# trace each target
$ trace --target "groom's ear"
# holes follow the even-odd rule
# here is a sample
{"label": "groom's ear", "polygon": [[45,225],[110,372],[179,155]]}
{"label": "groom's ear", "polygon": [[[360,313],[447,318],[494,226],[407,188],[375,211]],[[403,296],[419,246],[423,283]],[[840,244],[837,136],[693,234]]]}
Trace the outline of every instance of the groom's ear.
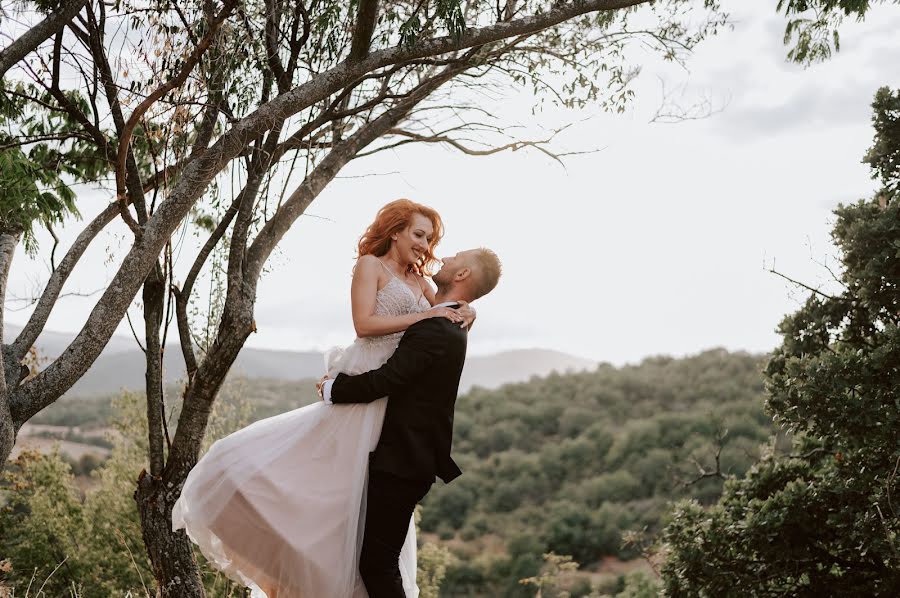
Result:
{"label": "groom's ear", "polygon": [[464,280],[470,276],[472,272],[470,267],[463,267],[457,272],[454,278],[457,282]]}

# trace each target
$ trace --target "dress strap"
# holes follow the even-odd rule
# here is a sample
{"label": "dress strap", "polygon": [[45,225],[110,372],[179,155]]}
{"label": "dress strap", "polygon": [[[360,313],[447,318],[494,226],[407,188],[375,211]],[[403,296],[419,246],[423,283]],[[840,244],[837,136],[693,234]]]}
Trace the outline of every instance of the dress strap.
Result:
{"label": "dress strap", "polygon": [[424,296],[424,292],[421,287],[417,282],[419,292],[420,293],[416,294],[405,281],[399,278],[380,258],[376,256],[376,258],[392,277],[405,286],[411,291],[416,299],[416,303],[419,303]]}
{"label": "dress strap", "polygon": [[[398,276],[378,257],[376,255],[376,258],[381,264],[388,272],[391,276],[399,280],[400,280]],[[401,282],[403,282],[402,279]]]}

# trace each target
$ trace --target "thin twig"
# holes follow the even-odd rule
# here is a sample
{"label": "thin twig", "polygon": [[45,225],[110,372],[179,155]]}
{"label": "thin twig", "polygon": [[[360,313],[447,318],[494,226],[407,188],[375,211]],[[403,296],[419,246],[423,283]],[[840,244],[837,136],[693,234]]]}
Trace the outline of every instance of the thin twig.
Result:
{"label": "thin twig", "polygon": [[145,583],[140,569],[135,560],[133,553],[128,545],[122,532],[117,528],[112,528],[116,536],[125,547],[128,552],[133,565],[139,576],[139,578],[146,595],[151,596]]}
{"label": "thin twig", "polygon": [[823,297],[834,301],[838,301],[838,298],[827,294],[819,290],[801,282],[791,278],[777,271],[773,268],[768,268],[767,271],[784,279],[795,285],[799,286]]}

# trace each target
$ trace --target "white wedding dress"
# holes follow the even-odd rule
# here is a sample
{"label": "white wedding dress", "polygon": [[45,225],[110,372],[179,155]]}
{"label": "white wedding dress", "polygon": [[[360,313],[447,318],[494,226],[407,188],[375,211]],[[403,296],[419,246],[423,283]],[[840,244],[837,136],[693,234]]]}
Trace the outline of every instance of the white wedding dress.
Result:
{"label": "white wedding dress", "polygon": [[[190,472],[172,512],[172,530],[183,528],[205,557],[228,577],[251,588],[253,596],[272,598],[368,598],[357,567],[362,542],[369,454],[379,441],[387,397],[368,404],[328,405],[320,402],[261,420],[215,442]],[[378,368],[393,354],[403,332],[378,337],[358,338],[348,347],[326,353],[326,370],[331,378],[339,373],[356,374]],[[424,296],[416,297],[410,287],[394,276],[376,295],[376,315],[402,315],[431,308]],[[417,598],[415,528],[412,520],[399,560],[406,598]]]}

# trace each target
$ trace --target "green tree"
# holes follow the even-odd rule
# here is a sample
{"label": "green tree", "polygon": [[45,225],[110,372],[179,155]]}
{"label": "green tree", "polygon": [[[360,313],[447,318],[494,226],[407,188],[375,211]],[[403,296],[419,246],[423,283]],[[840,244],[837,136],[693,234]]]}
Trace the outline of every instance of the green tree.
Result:
{"label": "green tree", "polygon": [[900,114],[896,108],[897,96],[881,88],[874,101],[875,142],[865,159],[885,183],[874,199],[838,206],[832,236],[843,257],[839,294],[813,290],[803,307],[780,322],[783,344],[773,352],[765,371],[768,395],[767,407],[774,418],[800,437],[791,456],[779,456],[770,450],[745,478],[727,482],[720,502],[707,511],[695,502],[679,504],[664,535],[671,554],[663,570],[667,593],[678,596],[778,595],[838,595],[895,596],[900,592],[898,473],[900,466],[900,200],[896,185]]}
{"label": "green tree", "polygon": [[[110,457],[91,474],[94,483],[83,497],[75,484],[70,467],[58,453],[44,455],[34,452],[23,452],[4,473],[4,484],[0,491],[0,553],[10,557],[5,583],[24,594],[33,575],[48,596],[67,596],[71,587],[84,596],[152,595],[152,569],[141,539],[140,521],[133,496],[135,473],[147,464],[147,427],[143,397],[135,393],[126,393],[114,399],[110,438],[113,445]],[[250,405],[239,381],[228,388],[214,407],[206,449],[214,441],[246,425]],[[220,575],[215,569],[202,563],[201,572],[207,594],[221,598],[243,595],[243,588]],[[439,584],[439,570],[430,575]],[[428,562],[439,564],[438,554]]]}
{"label": "green tree", "polygon": [[4,474],[4,483],[13,490],[0,511],[0,544],[3,554],[11,557],[7,583],[24,588],[32,577],[42,582],[48,595],[62,595],[73,582],[79,591],[85,572],[85,561],[76,557],[81,551],[82,537],[80,530],[84,528],[85,517],[84,508],[76,492],[69,467],[56,452],[46,456],[34,451],[23,451]]}
{"label": "green tree", "polygon": [[421,598],[438,598],[441,584],[446,574],[448,564],[452,557],[450,552],[447,548],[435,543],[428,542],[417,552],[417,581],[420,591]]}
{"label": "green tree", "polygon": [[553,551],[543,555],[545,565],[539,575],[527,578],[521,579],[519,583],[526,586],[537,586],[536,598],[569,598],[570,593],[559,587],[562,581],[578,569],[579,564],[573,560],[571,556],[555,554]]}
{"label": "green tree", "polygon": [[833,52],[840,49],[839,28],[845,17],[854,17],[861,22],[873,5],[889,2],[897,4],[900,0],[778,0],[777,11],[783,11],[788,18],[784,39],[785,44],[791,45],[787,59],[806,65],[830,58]]}
{"label": "green tree", "polygon": [[873,127],[876,131],[876,135],[873,145],[866,154],[864,161],[872,167],[872,178],[880,178],[884,185],[886,194],[896,196],[900,187],[900,117],[900,90],[894,92],[884,86],[876,92],[874,103]]}

